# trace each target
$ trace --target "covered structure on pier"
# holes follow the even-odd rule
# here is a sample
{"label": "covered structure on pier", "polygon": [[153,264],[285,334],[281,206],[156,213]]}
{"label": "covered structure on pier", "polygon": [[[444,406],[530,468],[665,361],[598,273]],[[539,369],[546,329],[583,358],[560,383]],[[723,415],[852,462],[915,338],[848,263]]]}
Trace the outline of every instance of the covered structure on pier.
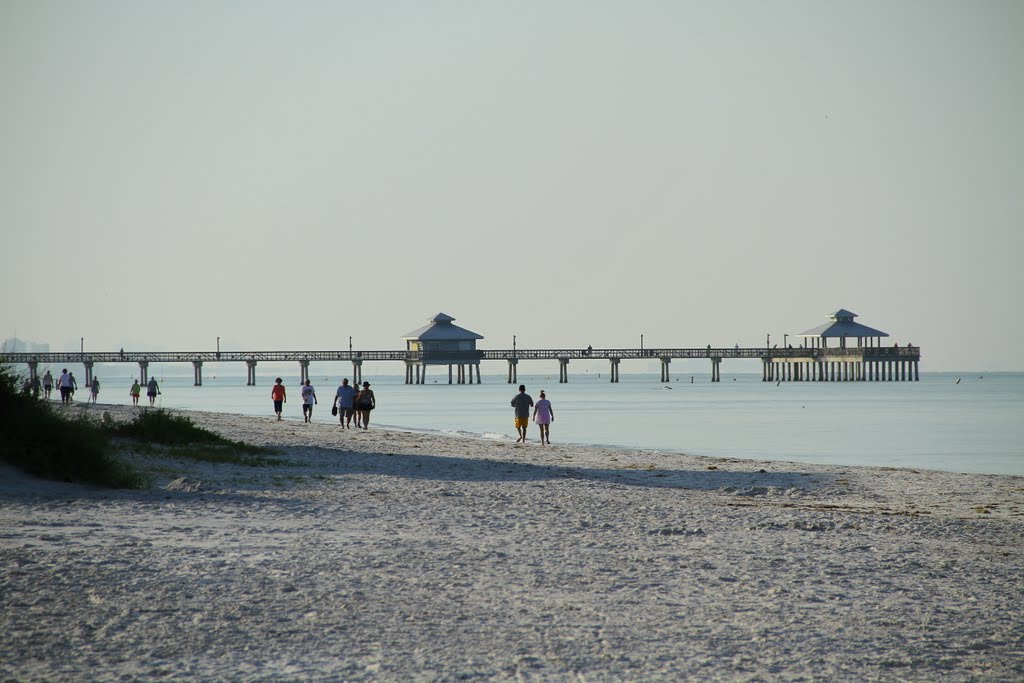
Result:
{"label": "covered structure on pier", "polygon": [[844,349],[848,347],[847,339],[856,339],[856,346],[876,347],[881,345],[881,339],[889,336],[889,334],[854,321],[857,315],[845,309],[840,309],[829,316],[829,322],[806,331],[796,336],[807,339],[807,346],[811,348],[828,348],[828,339],[838,339],[838,348]]}
{"label": "covered structure on pier", "polygon": [[476,383],[480,383],[480,361],[483,354],[476,347],[477,340],[482,340],[483,336],[453,324],[455,318],[443,313],[439,313],[429,320],[429,324],[408,333],[402,337],[406,342],[408,357],[406,361],[406,384],[421,384],[425,383],[427,365],[448,365],[448,384],[453,383],[453,367],[458,369],[457,378],[458,384],[473,383],[474,367],[476,371]]}
{"label": "covered structure on pier", "polygon": [[[797,335],[809,341],[798,348],[765,348],[762,381],[919,381],[920,350],[910,345],[901,348],[895,344],[891,347],[882,347],[882,340],[888,333],[854,322],[857,315],[845,309],[840,309],[829,316],[830,322]],[[839,341],[829,347],[829,339]]]}

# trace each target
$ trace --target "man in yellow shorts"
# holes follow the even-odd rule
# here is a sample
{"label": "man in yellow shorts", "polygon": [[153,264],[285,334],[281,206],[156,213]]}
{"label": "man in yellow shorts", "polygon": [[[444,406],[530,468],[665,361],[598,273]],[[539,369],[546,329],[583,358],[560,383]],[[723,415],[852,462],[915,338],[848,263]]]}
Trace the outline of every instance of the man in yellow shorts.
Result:
{"label": "man in yellow shorts", "polygon": [[511,404],[515,411],[515,419],[514,424],[519,436],[516,442],[525,442],[529,423],[530,409],[534,404],[533,399],[527,394],[525,385],[520,385],[518,394],[512,399]]}

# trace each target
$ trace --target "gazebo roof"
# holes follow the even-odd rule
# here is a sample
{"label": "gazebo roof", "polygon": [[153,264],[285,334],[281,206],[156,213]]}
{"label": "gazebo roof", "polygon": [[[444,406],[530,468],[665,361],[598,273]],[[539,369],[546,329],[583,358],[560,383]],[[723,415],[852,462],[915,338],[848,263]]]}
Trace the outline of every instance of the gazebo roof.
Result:
{"label": "gazebo roof", "polygon": [[402,339],[407,340],[434,341],[471,340],[483,339],[483,336],[452,324],[455,319],[443,313],[439,313],[431,319],[429,324],[403,335]]}
{"label": "gazebo roof", "polygon": [[829,316],[830,322],[808,330],[796,336],[801,337],[831,338],[852,337],[888,337],[889,334],[856,322],[852,320],[858,315],[845,309],[840,309]]}

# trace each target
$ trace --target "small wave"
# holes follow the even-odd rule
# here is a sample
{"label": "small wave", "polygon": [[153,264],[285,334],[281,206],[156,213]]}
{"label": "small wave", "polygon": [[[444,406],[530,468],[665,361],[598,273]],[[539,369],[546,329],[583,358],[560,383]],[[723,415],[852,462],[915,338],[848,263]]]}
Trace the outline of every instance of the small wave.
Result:
{"label": "small wave", "polygon": [[440,429],[435,432],[447,436],[453,436],[467,438],[479,438],[480,435],[474,432],[455,429]]}
{"label": "small wave", "polygon": [[464,438],[496,440],[506,440],[510,438],[508,435],[494,432],[485,432],[481,433],[463,430],[451,429],[440,429],[438,433],[449,436],[454,436]]}
{"label": "small wave", "polygon": [[497,440],[508,440],[512,437],[506,434],[490,432],[486,432],[479,436],[484,439]]}

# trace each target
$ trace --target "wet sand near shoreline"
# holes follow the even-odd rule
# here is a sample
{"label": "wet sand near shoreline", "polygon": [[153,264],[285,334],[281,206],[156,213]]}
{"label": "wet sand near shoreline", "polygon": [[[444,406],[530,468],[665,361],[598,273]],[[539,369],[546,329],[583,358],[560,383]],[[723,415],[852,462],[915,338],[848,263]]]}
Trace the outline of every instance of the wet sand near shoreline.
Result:
{"label": "wet sand near shoreline", "polygon": [[[0,468],[0,679],[7,680],[679,680],[1022,680],[1024,670],[1024,477],[813,465],[570,446],[529,443],[449,437],[392,430],[342,431],[336,425],[175,410],[232,439],[272,446],[287,463],[261,467],[187,462],[152,451],[127,454],[155,478],[151,491],[114,491],[32,479],[8,467]],[[136,408],[105,405],[86,409],[128,420]]]}

